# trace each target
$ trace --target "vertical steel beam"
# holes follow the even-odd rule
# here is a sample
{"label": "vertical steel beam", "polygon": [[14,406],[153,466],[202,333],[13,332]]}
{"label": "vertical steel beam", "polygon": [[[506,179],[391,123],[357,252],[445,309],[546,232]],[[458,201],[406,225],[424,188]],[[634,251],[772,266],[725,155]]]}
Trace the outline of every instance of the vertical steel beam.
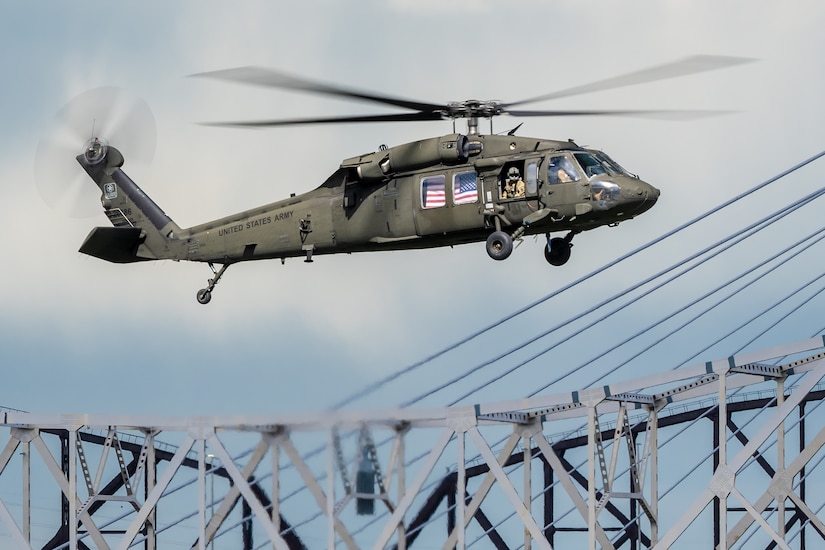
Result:
{"label": "vertical steel beam", "polygon": [[[721,374],[718,380],[718,405],[719,409],[718,438],[719,465],[715,473],[727,471],[727,421],[728,417],[727,408],[727,376]],[[725,539],[727,531],[727,494],[725,490],[720,488],[717,495],[719,500],[719,521],[718,528],[720,535],[720,540],[717,550],[727,550],[727,543]]]}
{"label": "vertical steel beam", "polygon": [[336,472],[335,468],[336,464],[336,440],[337,434],[335,429],[331,429],[328,434],[327,453],[327,474],[326,503],[325,514],[327,518],[327,546],[328,550],[335,550],[335,524],[336,520],[335,513],[335,488]]}
{"label": "vertical steel beam", "polygon": [[[532,516],[532,489],[531,478],[532,474],[531,469],[532,458],[531,447],[531,441],[532,437],[530,433],[526,432],[523,437],[523,461],[524,479],[523,496],[524,504],[528,514]],[[529,531],[525,526],[524,531],[524,542],[523,546],[524,550],[531,550],[532,547],[531,542],[532,539]]]}
{"label": "vertical steel beam", "polygon": [[544,536],[552,546],[555,546],[554,533],[555,535],[554,502],[554,479],[553,470],[548,461],[545,459],[542,460],[544,475]]}
{"label": "vertical steel beam", "polygon": [[650,451],[649,473],[650,477],[650,509],[652,517],[650,520],[650,542],[651,546],[655,546],[658,542],[659,522],[659,488],[658,484],[659,478],[658,455],[659,450],[658,439],[658,417],[659,405],[655,405],[651,410],[649,414],[647,435],[650,439],[649,445]]}
{"label": "vertical steel beam", "polygon": [[[783,418],[777,430],[777,472],[782,472],[785,468],[785,422]],[[787,495],[780,495],[778,498],[778,510],[777,523],[778,535],[783,541],[785,537],[786,505]],[[777,407],[780,407],[784,402],[784,379],[779,377],[776,381],[777,389]]]}
{"label": "vertical steel beam", "polygon": [[466,511],[466,470],[465,447],[465,436],[466,432],[460,431],[456,433],[457,439],[457,468],[456,497],[456,522],[460,527],[457,531],[457,546],[458,550],[466,550],[466,541],[465,537],[467,524],[465,515]]}
{"label": "vertical steel beam", "polygon": [[[59,436],[60,444],[61,470],[64,476],[68,479],[69,471],[69,434],[68,430],[62,430]],[[61,493],[61,525],[66,531],[68,534],[70,520],[69,503],[68,497],[65,493]]]}
{"label": "vertical steel beam", "polygon": [[588,497],[587,506],[588,550],[596,550],[596,538],[595,534],[596,526],[596,465],[596,409],[594,405],[588,406],[588,443],[587,452],[588,474]]}
{"label": "vertical steel beam", "polygon": [[[144,467],[144,503],[150,494],[153,490],[157,481],[157,463],[155,449],[155,430],[149,430],[146,434],[146,440],[144,444],[149,443],[146,447],[146,455]],[[157,518],[157,510],[154,506],[147,517],[147,521],[143,524],[146,538],[145,543],[145,550],[156,550],[157,546],[157,536],[156,532]]]}
{"label": "vertical steel beam", "polygon": [[[397,454],[396,458],[397,466],[397,495],[396,502],[400,501],[406,490],[406,469],[405,465],[406,459],[406,446],[405,442],[407,433],[409,429],[408,425],[396,429]],[[398,523],[397,536],[397,550],[407,550],[407,545],[404,519],[403,515]]]}
{"label": "vertical steel beam", "polygon": [[[799,406],[799,415],[800,419],[799,426],[799,453],[801,454],[806,446],[806,431],[805,408],[806,403],[803,399]],[[800,550],[805,550],[806,546],[806,533],[808,524],[797,511],[796,517],[800,520],[801,525],[800,532]],[[806,483],[805,466],[800,469],[799,475],[801,479],[799,489],[800,498],[806,502]]]}
{"label": "vertical steel beam", "polygon": [[[280,439],[281,435],[278,434],[270,438],[270,447],[272,470],[271,499],[272,507],[271,514],[271,518],[275,531],[281,533],[280,512]],[[276,547],[273,542],[273,549]],[[244,517],[248,517],[246,513]]]}
{"label": "vertical steel beam", "polygon": [[23,535],[27,543],[31,543],[31,468],[30,445],[28,440],[23,443],[23,448],[22,452],[23,456],[23,480]]}
{"label": "vertical steel beam", "polygon": [[197,481],[198,528],[198,537],[197,546],[198,550],[205,550],[207,542],[206,533],[206,501],[207,497],[206,492],[205,468],[206,456],[205,439],[198,439],[195,443],[198,458]]}
{"label": "vertical steel beam", "polygon": [[[716,413],[712,413],[708,415],[712,422],[712,444],[713,448],[712,469],[712,473],[716,472],[719,466],[720,461],[719,454],[719,425],[721,421],[719,414],[718,407]],[[718,550],[720,548],[721,534],[719,527],[721,519],[720,508],[720,501],[715,495],[712,500],[713,512],[713,547]]]}
{"label": "vertical steel beam", "polygon": [[[636,498],[631,498],[629,504],[629,516],[632,523],[626,527],[631,531],[629,538],[630,542],[630,550],[638,550],[637,545],[641,535],[641,518],[638,509],[639,507]],[[631,474],[628,479],[629,493],[637,492],[643,497],[644,488],[640,482],[637,486],[637,481],[641,481],[639,477],[634,477],[631,469]],[[636,438],[636,433],[629,429],[630,444],[635,448],[637,443]]]}
{"label": "vertical steel beam", "polygon": [[77,497],[76,499],[77,492],[77,433],[76,429],[70,429],[68,436],[68,467],[69,499],[68,497],[69,534],[70,550],[77,550]]}

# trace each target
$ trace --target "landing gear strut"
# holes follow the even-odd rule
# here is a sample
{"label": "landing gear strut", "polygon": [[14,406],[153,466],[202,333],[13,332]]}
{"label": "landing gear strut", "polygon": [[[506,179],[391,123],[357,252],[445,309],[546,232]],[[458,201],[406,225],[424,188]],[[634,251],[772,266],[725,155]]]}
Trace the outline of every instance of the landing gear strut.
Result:
{"label": "landing gear strut", "polygon": [[550,233],[547,233],[547,245],[544,250],[545,259],[550,264],[554,266],[560,266],[566,264],[571,255],[572,239],[577,232],[571,231],[564,237],[551,238]]}
{"label": "landing gear strut", "polygon": [[219,281],[230,264],[223,264],[220,270],[216,270],[214,264],[210,262],[209,266],[215,276],[212,278],[208,279],[208,284],[207,288],[201,289],[197,292],[197,300],[200,304],[207,305],[211,300],[212,291]]}

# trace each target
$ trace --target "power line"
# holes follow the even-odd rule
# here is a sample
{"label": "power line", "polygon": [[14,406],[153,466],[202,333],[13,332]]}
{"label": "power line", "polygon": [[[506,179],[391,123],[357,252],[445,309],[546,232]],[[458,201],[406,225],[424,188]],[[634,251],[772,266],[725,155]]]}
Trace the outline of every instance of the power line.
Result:
{"label": "power line", "polygon": [[387,384],[413,371],[458,348],[547,301],[615,266],[629,258],[663,241],[763,188],[779,180],[801,168],[825,156],[825,150],[774,176],[709,210],[704,213],[608,263],[576,280],[513,312],[434,353],[408,366],[398,370],[355,392],[333,405],[332,410],[340,409],[378,390]]}

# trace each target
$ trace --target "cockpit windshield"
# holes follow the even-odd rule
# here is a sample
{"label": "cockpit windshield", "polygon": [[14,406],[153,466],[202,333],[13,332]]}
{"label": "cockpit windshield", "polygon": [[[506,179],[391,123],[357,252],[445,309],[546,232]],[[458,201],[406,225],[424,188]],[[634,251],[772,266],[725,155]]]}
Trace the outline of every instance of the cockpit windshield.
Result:
{"label": "cockpit windshield", "polygon": [[624,176],[633,177],[630,174],[603,152],[583,152],[573,154],[582,167],[588,178],[604,175]]}
{"label": "cockpit windshield", "polygon": [[564,183],[577,181],[581,179],[579,171],[568,157],[563,155],[550,157],[548,160],[548,183]]}

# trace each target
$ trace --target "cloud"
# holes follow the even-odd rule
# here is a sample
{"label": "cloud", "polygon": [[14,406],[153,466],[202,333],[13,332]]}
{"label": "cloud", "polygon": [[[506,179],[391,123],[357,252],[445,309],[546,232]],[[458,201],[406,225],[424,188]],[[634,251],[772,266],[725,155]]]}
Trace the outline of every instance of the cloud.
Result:
{"label": "cloud", "polygon": [[[283,6],[267,3],[182,3],[168,6],[160,23],[151,7],[120,7],[99,14],[99,32],[90,40],[83,10],[57,8],[56,19],[66,23],[33,28],[26,5],[12,10],[17,24],[4,39],[30,45],[25,56],[4,60],[9,100],[0,108],[9,122],[1,144],[0,232],[8,265],[0,292],[7,327],[22,327],[6,340],[4,360],[77,365],[81,372],[113,382],[153,364],[145,378],[170,379],[154,401],[195,392],[179,408],[198,407],[221,396],[205,380],[227,380],[288,403],[295,392],[317,392],[319,408],[347,391],[411,363],[582,275],[816,151],[823,79],[816,57],[824,39],[811,29],[819,4],[808,4],[810,16],[796,22],[768,4],[645,3],[623,6],[574,2],[518,2],[504,9],[487,3],[365,3],[352,7],[329,1]],[[519,134],[566,139],[598,147],[664,191],[659,205],[638,220],[576,236],[572,262],[560,270],[549,269],[541,255],[541,243],[528,239],[506,263],[491,262],[480,244],[440,250],[319,257],[309,266],[298,260],[232,266],[206,309],[193,298],[211,274],[207,266],[168,262],[127,266],[113,265],[76,253],[90,228],[109,223],[102,215],[83,220],[69,219],[43,205],[32,182],[33,151],[50,118],[75,94],[100,85],[122,86],[145,100],[156,117],[158,147],[151,167],[133,165],[127,152],[125,170],[179,225],[190,226],[315,188],[349,156],[452,131],[450,122],[297,128],[252,132],[201,127],[199,121],[343,115],[391,111],[384,106],[187,78],[191,73],[252,64],[269,66],[340,85],[426,101],[448,101],[479,97],[513,101],[647,67],[697,53],[759,57],[760,63],[665,82],[536,104],[536,108],[683,108],[742,110],[739,114],[691,122],[554,118],[526,120]],[[478,359],[591,302],[583,290],[451,355],[409,386],[424,389]],[[671,249],[610,274],[607,285],[616,288],[714,238],[749,212],[747,207],[714,226],[703,227]],[[762,212],[812,185],[812,178],[794,180],[752,209]],[[391,404],[410,392],[395,388],[380,398]],[[326,376],[340,382],[333,393],[315,383]],[[143,396],[134,395],[122,405],[136,411]],[[495,130],[509,129],[521,121],[496,120]],[[773,248],[783,239],[775,235],[760,241]],[[12,405],[27,408],[33,392]],[[524,394],[521,383],[500,390]],[[225,408],[244,402],[235,394]],[[505,293],[501,281],[517,281]],[[193,390],[190,377],[203,377]]]}

